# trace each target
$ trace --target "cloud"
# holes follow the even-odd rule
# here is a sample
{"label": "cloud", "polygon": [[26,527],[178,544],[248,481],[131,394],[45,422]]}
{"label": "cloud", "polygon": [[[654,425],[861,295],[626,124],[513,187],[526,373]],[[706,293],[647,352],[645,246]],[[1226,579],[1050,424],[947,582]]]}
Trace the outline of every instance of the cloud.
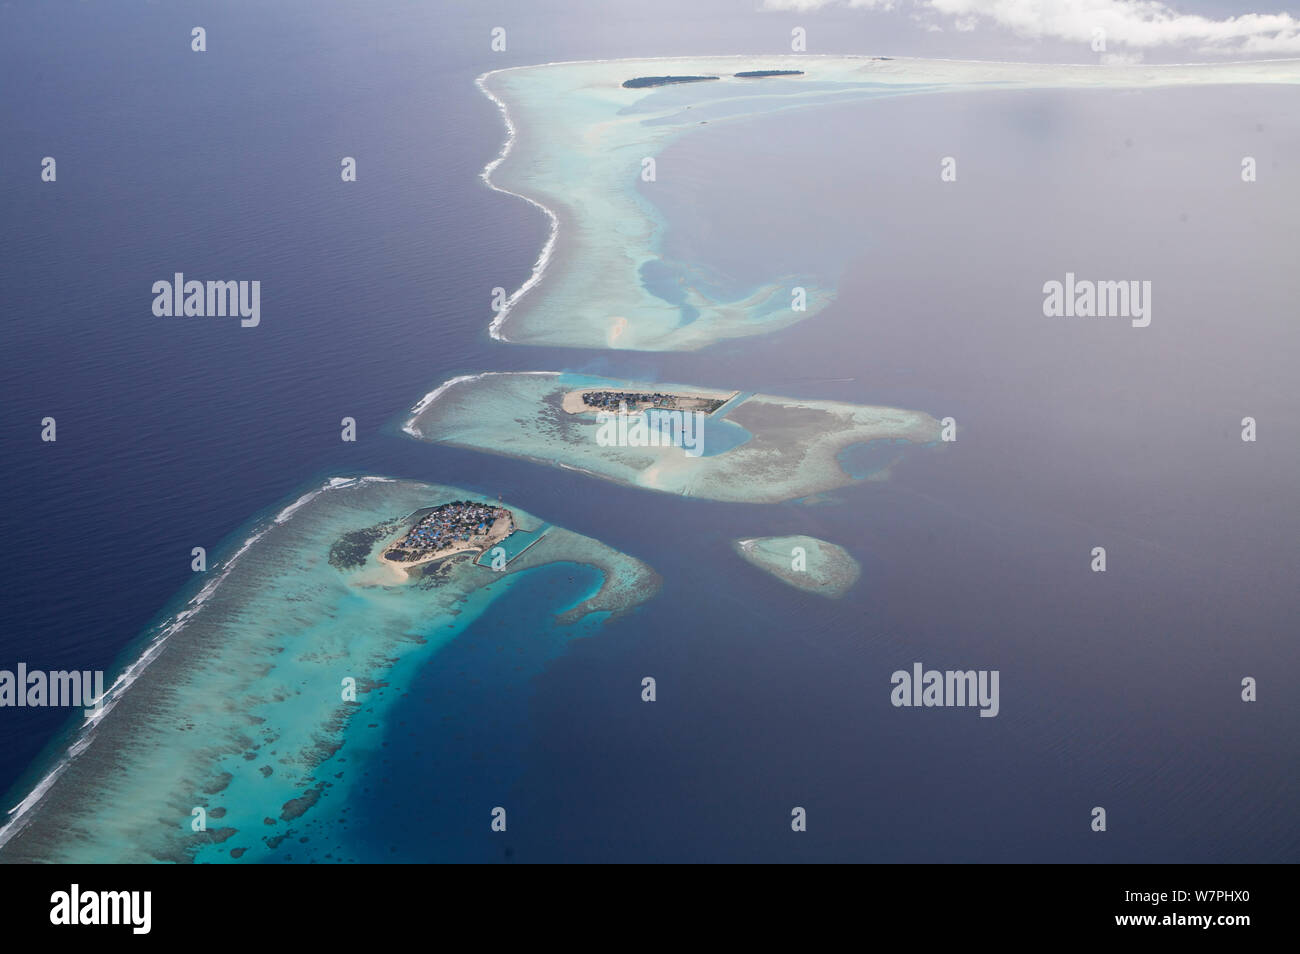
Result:
{"label": "cloud", "polygon": [[[988,22],[1028,38],[1051,38],[1091,45],[1096,30],[1103,30],[1108,45],[1121,45],[1140,50],[1164,47],[1184,47],[1208,53],[1289,55],[1300,52],[1300,20],[1286,13],[1267,14],[1247,13],[1218,20],[1195,14],[1182,14],[1161,0],[905,0],[909,5],[962,31]],[[903,0],[763,0],[764,9],[812,11],[834,6],[868,9],[892,9]]]}
{"label": "cloud", "polygon": [[793,11],[814,11],[831,5],[845,6],[853,8],[893,10],[898,4],[896,0],[763,0],[762,9]]}

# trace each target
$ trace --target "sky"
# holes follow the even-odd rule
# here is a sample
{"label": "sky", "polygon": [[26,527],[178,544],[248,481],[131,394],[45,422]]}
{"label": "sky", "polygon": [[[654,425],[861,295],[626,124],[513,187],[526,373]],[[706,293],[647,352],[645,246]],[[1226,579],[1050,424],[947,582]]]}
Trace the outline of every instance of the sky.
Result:
{"label": "sky", "polygon": [[[510,49],[503,57],[519,64],[545,62],[557,51],[582,47],[581,57],[789,52],[791,29],[802,26],[807,36],[807,53],[883,55],[1057,63],[1178,63],[1300,57],[1300,0],[881,0],[595,0],[542,0],[524,5],[511,0],[450,0],[445,12],[448,38],[464,32],[465,43],[477,45],[485,26],[500,24],[512,29]],[[410,16],[413,22],[427,19],[427,6]]]}
{"label": "sky", "polygon": [[982,35],[1063,41],[1130,62],[1143,60],[1148,52],[1176,50],[1207,57],[1288,57],[1300,53],[1300,18],[1280,7],[1256,7],[1242,3],[1207,2],[1170,4],[1156,0],[760,0],[761,8],[770,12],[809,13],[828,11],[851,11],[866,16],[906,19],[922,32],[978,33]]}

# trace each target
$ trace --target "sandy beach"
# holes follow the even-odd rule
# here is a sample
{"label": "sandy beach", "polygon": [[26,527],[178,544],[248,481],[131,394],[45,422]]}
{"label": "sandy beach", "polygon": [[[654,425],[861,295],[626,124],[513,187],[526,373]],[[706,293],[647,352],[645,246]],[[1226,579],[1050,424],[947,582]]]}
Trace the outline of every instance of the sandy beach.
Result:
{"label": "sandy beach", "polygon": [[506,516],[498,517],[483,537],[477,537],[468,541],[456,540],[452,545],[410,561],[389,559],[386,553],[406,539],[412,527],[404,528],[401,533],[388,541],[376,551],[376,558],[379,563],[397,572],[404,578],[408,578],[410,569],[464,553],[477,553],[487,550],[501,542],[513,533],[516,528],[512,513],[507,512]]}

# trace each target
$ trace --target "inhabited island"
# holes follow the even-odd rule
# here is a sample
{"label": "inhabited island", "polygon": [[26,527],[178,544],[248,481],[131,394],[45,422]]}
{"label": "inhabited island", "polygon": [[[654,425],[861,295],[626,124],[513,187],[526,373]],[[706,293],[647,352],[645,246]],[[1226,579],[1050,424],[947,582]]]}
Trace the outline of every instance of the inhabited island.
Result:
{"label": "inhabited island", "polygon": [[[940,442],[940,421],[924,411],[771,395],[679,384],[646,384],[561,372],[499,372],[452,379],[431,392],[415,406],[402,430],[418,439],[526,459],[649,490],[726,501],[770,503],[804,499],[863,480],[887,480],[894,462],[917,448]],[[888,453],[889,465],[862,470],[859,458],[867,447]]]}
{"label": "inhabited island", "polygon": [[831,598],[840,598],[853,586],[860,574],[860,567],[856,560],[841,547],[820,539],[804,535],[754,538],[736,541],[734,548],[746,561],[794,587]]}
{"label": "inhabited island", "polygon": [[633,89],[650,88],[671,85],[716,80],[721,78],[715,75],[693,75],[678,76],[666,75],[664,76],[653,76],[639,77],[626,80],[622,84],[623,88]]}
{"label": "inhabited island", "polygon": [[741,392],[735,391],[710,394],[692,393],[671,393],[659,390],[647,392],[596,388],[582,388],[564,394],[562,401],[563,410],[570,414],[597,412],[618,412],[637,413],[650,409],[671,410],[711,414]]}
{"label": "inhabited island", "polygon": [[410,568],[459,554],[481,552],[505,540],[515,531],[514,515],[506,508],[478,502],[458,500],[418,512],[415,524],[382,552],[379,558],[382,562],[401,568]]}

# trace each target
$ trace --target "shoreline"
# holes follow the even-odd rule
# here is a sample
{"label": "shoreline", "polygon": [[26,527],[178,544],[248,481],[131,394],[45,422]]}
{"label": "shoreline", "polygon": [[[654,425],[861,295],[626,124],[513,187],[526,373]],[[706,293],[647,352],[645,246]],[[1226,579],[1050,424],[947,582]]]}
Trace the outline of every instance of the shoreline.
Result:
{"label": "shoreline", "polygon": [[[602,217],[634,223],[631,242],[617,261],[621,265],[663,259],[659,245],[665,225],[617,193],[629,187],[622,170],[599,169],[610,153],[634,145],[653,157],[665,144],[699,126],[679,124],[647,126],[642,120],[671,118],[681,103],[626,118],[620,114],[664,88],[613,89],[641,72],[636,65],[672,64],[687,73],[709,72],[711,62],[770,68],[816,66],[818,70],[784,78],[780,104],[710,116],[709,125],[793,108],[810,108],[830,102],[867,101],[881,91],[867,88],[872,83],[912,94],[1011,89],[1126,89],[1200,85],[1300,84],[1300,58],[1142,65],[1087,63],[1061,64],[866,55],[780,53],[614,58],[546,62],[484,71],[474,81],[502,115],[507,135],[501,150],[479,174],[489,187],[537,206],[549,218],[549,233],[526,281],[513,291],[488,326],[493,340],[550,346],[653,351],[695,350],[720,341],[770,332],[810,318],[834,299],[836,291],[806,277],[790,276],[787,283],[807,285],[809,308],[799,316],[769,307],[786,290],[787,279],[755,289],[747,299],[731,302],[708,299],[696,288],[691,304],[704,314],[684,327],[673,318],[674,308],[646,291],[634,273],[599,266],[600,252],[582,246],[583,222]],[[538,154],[543,171],[528,182],[502,185],[498,173],[506,159],[517,155],[529,105],[509,89],[509,82],[530,70],[549,80],[565,69],[574,73],[557,92],[571,96],[569,112],[550,116],[567,134],[557,139],[571,144],[565,152],[543,143]],[[570,194],[575,183],[591,192],[571,232],[578,242],[552,296],[522,313],[518,306],[545,276],[554,275],[561,227],[558,198]],[[827,80],[850,85],[833,99],[796,91],[802,84]],[[676,85],[672,89],[742,85],[768,93],[776,88],[731,75],[716,83]],[[591,159],[577,181],[564,163],[585,151]],[[575,287],[600,288],[591,303],[574,297]],[[596,125],[567,117],[590,108]],[[730,95],[730,105],[759,94],[753,92]],[[603,79],[594,74],[618,68],[620,74]],[[602,283],[587,280],[593,275],[614,276]],[[509,332],[510,318],[526,323]],[[870,84],[858,72],[870,65]],[[600,300],[608,301],[608,314],[600,313]],[[533,318],[536,308],[555,312]],[[594,132],[598,141],[584,142]]]}
{"label": "shoreline", "polygon": [[38,807],[56,782],[93,743],[97,726],[112,710],[123,695],[160,658],[170,639],[194,620],[234,569],[239,559],[275,527],[284,525],[296,511],[326,491],[373,482],[393,482],[392,478],[373,476],[347,478],[333,477],[314,489],[301,494],[271,517],[255,517],[247,525],[252,531],[232,554],[213,564],[220,571],[215,578],[205,583],[173,613],[160,612],[161,621],[147,626],[142,634],[150,633],[130,663],[124,666],[104,692],[103,707],[93,716],[83,717],[81,724],[70,730],[63,744],[50,752],[51,764],[39,776],[25,796],[5,812],[0,828],[0,850],[26,827],[26,816]]}
{"label": "shoreline", "polygon": [[474,374],[461,375],[450,378],[421,397],[407,412],[407,419],[400,430],[414,438],[424,439],[414,426],[417,418],[449,390],[456,385],[463,383],[477,381],[490,376],[520,374],[525,375],[558,376],[563,372],[537,371],[522,371],[518,372],[500,371],[487,371]]}
{"label": "shoreline", "polygon": [[496,105],[506,127],[507,136],[499,154],[487,164],[479,174],[480,179],[491,189],[521,199],[538,208],[547,216],[549,223],[548,235],[527,279],[510,294],[490,323],[488,329],[489,336],[494,340],[509,341],[502,330],[506,319],[514,305],[539,283],[550,261],[559,233],[559,222],[557,214],[543,203],[531,197],[496,184],[491,175],[507,158],[514,146],[517,136],[517,131],[506,102],[493,93],[486,84],[488,77],[502,70],[493,70],[479,75],[475,81],[476,86]]}
{"label": "shoreline", "polygon": [[[586,387],[567,392],[562,396],[561,407],[567,413],[573,415],[588,413],[597,413],[603,409],[587,405],[583,399],[586,394],[614,390],[636,393],[661,393],[680,402],[699,402],[706,405],[715,405],[704,413],[711,414],[739,395],[741,391],[705,390],[693,391],[658,390],[663,386],[636,384],[628,384],[616,389],[604,387]],[[647,402],[639,402],[634,406],[628,408],[628,412],[635,414],[655,406]],[[668,409],[686,412],[704,411],[704,407],[680,406]]]}
{"label": "shoreline", "polygon": [[[342,783],[319,767],[344,745],[355,705],[338,705],[338,671],[356,676],[358,694],[389,685],[397,656],[406,673],[475,621],[482,610],[513,587],[517,571],[568,561],[620,577],[629,609],[653,592],[654,570],[607,545],[556,526],[520,554],[527,557],[504,575],[480,572],[459,561],[432,583],[377,583],[372,577],[376,545],[392,537],[373,535],[402,514],[415,515],[429,499],[465,499],[467,492],[454,487],[377,477],[329,479],[255,519],[220,574],[160,622],[141,653],[124,668],[136,678],[116,681],[115,706],[50,754],[54,764],[42,767],[0,830],[0,861],[237,860],[226,852],[236,846],[247,861],[270,859],[280,842],[261,835],[285,835],[298,816],[284,806],[345,791],[355,781],[350,770]],[[229,828],[210,825],[207,839],[158,822],[183,805],[206,805]],[[280,630],[273,607],[312,592],[320,593],[293,611],[297,624]],[[538,522],[531,514],[510,510],[509,530]],[[585,604],[565,612],[575,624],[603,607]],[[257,826],[263,815],[280,816],[283,826],[270,832]],[[174,733],[184,722],[202,730],[193,736]],[[371,709],[388,696],[357,698]],[[298,692],[304,680],[326,692]],[[330,552],[330,562],[312,556],[323,549]],[[257,773],[262,759],[275,771]],[[314,815],[300,823],[321,827]],[[337,558],[332,543],[347,544]],[[369,557],[357,563],[363,545]]]}
{"label": "shoreline", "polygon": [[[489,529],[482,542],[468,541],[458,541],[451,548],[437,551],[428,556],[408,561],[390,559],[387,554],[402,541],[407,539],[414,526],[403,529],[398,535],[376,547],[374,557],[381,565],[400,572],[403,578],[409,579],[411,570],[449,558],[470,553],[480,554],[501,543],[519,529],[512,512],[505,508],[500,508],[506,510],[506,516],[497,518]],[[497,525],[504,520],[505,526],[499,529]]]}

